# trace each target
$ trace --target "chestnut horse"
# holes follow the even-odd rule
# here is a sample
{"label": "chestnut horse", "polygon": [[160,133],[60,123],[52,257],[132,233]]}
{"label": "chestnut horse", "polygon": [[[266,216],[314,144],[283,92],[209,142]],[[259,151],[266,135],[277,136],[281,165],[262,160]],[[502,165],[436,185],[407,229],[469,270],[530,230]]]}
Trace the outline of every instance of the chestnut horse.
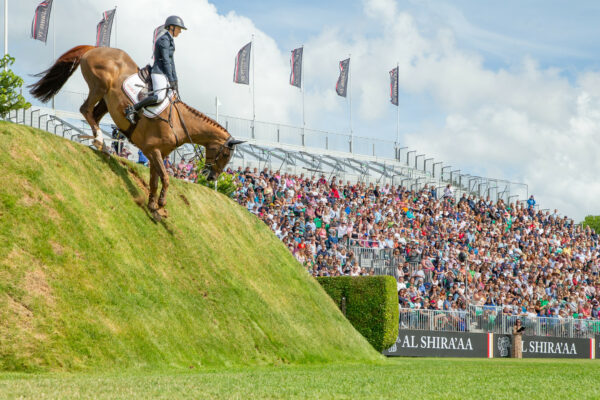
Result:
{"label": "chestnut horse", "polygon": [[[163,160],[180,145],[191,142],[203,146],[206,150],[206,168],[207,178],[211,181],[217,179],[232,156],[235,145],[243,142],[234,139],[225,129],[212,119],[182,102],[177,100],[161,114],[160,118],[150,119],[142,115],[136,125],[132,126],[125,116],[124,110],[131,102],[122,90],[123,80],[138,72],[139,68],[126,52],[112,48],[88,46],[77,46],[61,56],[51,68],[35,76],[42,77],[38,82],[30,86],[32,95],[43,102],[47,102],[57,94],[79,65],[89,88],[89,95],[79,110],[93,130],[96,145],[102,145],[99,121],[108,111],[116,125],[149,159],[150,169],[150,188],[148,207],[157,217],[156,211],[166,205],[166,195],[169,184],[169,178]],[[157,202],[156,197],[159,177],[162,183],[162,188]]]}

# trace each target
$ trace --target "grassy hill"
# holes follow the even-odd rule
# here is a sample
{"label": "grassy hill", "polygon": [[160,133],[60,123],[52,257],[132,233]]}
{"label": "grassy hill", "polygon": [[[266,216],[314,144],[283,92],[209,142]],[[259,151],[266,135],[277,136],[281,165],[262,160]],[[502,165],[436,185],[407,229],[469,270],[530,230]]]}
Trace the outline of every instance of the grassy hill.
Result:
{"label": "grassy hill", "polygon": [[0,357],[0,370],[32,371],[41,370],[86,370],[188,368],[215,366],[296,364],[376,360],[381,358],[349,324],[318,284],[308,275],[264,224],[226,197],[202,187],[172,180],[167,207],[170,217],[159,224],[153,221],[145,207],[148,170],[38,130],[2,122],[0,126]]}

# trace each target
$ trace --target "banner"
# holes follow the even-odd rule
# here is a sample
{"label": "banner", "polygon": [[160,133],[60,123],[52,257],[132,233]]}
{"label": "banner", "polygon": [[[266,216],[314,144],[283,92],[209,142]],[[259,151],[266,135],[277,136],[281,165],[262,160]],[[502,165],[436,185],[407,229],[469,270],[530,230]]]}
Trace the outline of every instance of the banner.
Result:
{"label": "banner", "polygon": [[302,67],[303,51],[303,47],[292,50],[291,55],[290,65],[291,63],[290,85],[295,86],[302,89]]}
{"label": "banner", "polygon": [[400,330],[398,338],[395,344],[389,349],[382,353],[387,356],[435,357],[477,357],[488,358],[488,347],[492,344],[488,342],[488,334],[484,333],[451,332],[431,331],[407,330]]}
{"label": "banner", "polygon": [[41,41],[45,43],[47,42],[47,38],[50,22],[52,3],[53,0],[47,0],[41,2],[36,9],[34,17],[32,24],[31,35],[33,39]]}
{"label": "banner", "polygon": [[251,48],[252,42],[250,42],[241,49],[238,53],[236,58],[233,81],[236,83],[248,85],[250,80],[249,74],[250,70],[250,64]]}
{"label": "banner", "polygon": [[97,32],[96,47],[110,47],[110,43],[113,20],[115,15],[116,9],[115,9],[104,12],[102,20],[98,23],[97,28]]}
{"label": "banner", "polygon": [[399,68],[397,67],[395,68],[389,72],[390,76],[390,100],[392,104],[398,106],[399,86],[398,78]]}
{"label": "banner", "polygon": [[[522,335],[522,358],[578,358],[589,359],[593,357],[593,340],[585,338],[584,339],[538,336],[528,336]],[[508,335],[494,334],[494,358],[511,357],[512,353],[513,340],[512,335]]]}
{"label": "banner", "polygon": [[350,58],[344,60],[339,63],[340,73],[338,80],[336,84],[336,91],[339,96],[346,97],[347,93],[347,87],[349,71],[350,63]]}

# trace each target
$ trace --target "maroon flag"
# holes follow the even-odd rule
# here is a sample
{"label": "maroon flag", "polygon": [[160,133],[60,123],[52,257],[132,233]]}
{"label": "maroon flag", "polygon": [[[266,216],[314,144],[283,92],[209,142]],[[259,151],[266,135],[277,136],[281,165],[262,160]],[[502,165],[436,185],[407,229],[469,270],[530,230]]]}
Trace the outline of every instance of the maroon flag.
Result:
{"label": "maroon flag", "polygon": [[153,43],[152,54],[152,58],[154,58],[155,46],[155,44],[159,37],[160,37],[165,33],[167,32],[164,25],[160,25],[154,30],[153,37]]}
{"label": "maroon flag", "polygon": [[249,79],[251,48],[252,42],[250,42],[241,49],[240,50],[237,55],[236,60],[233,80],[235,83],[248,85],[250,78]]}
{"label": "maroon flag", "polygon": [[52,6],[52,0],[44,0],[37,6],[32,24],[31,35],[33,39],[41,41],[45,43],[47,42],[47,37],[50,23],[50,19]]}
{"label": "maroon flag", "polygon": [[110,42],[113,20],[115,15],[116,9],[115,9],[104,12],[102,20],[98,23],[97,28],[97,32],[96,47],[110,47]]}
{"label": "maroon flag", "polygon": [[340,73],[338,80],[336,84],[336,91],[338,95],[342,97],[346,97],[347,93],[347,86],[349,73],[350,63],[350,57],[349,59],[344,60],[339,63]]}
{"label": "maroon flag", "polygon": [[303,51],[302,47],[293,50],[291,56],[290,65],[291,63],[290,85],[295,86],[302,89],[302,67]]}
{"label": "maroon flag", "polygon": [[397,67],[395,68],[389,72],[390,76],[390,99],[391,103],[397,106],[398,106],[399,102],[398,103],[399,95],[399,85],[398,78],[399,68]]}

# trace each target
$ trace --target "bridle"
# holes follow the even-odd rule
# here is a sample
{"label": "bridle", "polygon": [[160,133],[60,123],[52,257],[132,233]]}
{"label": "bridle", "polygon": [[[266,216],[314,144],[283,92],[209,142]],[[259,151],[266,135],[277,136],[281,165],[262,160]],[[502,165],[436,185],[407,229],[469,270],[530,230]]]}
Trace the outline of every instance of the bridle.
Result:
{"label": "bridle", "polygon": [[[223,151],[226,147],[233,151],[235,150],[234,146],[237,144],[243,143],[243,141],[237,141],[229,134],[228,138],[221,144],[213,160],[209,162],[208,157],[208,148],[206,152],[205,164],[203,169],[201,173],[206,176],[212,172],[212,169],[219,160],[223,155]],[[192,140],[184,120],[177,106],[175,106],[180,121],[183,129],[188,139],[193,146],[197,157],[200,160],[204,158],[204,156],[198,146],[193,144],[195,143]],[[177,103],[182,101],[178,98],[171,104],[171,108]],[[171,121],[171,111],[169,111],[169,123],[172,129],[173,129]],[[177,142],[177,136],[173,130],[173,132]]]}
{"label": "bridle", "polygon": [[207,151],[205,165],[204,169],[212,169],[219,160],[223,155],[223,151],[226,145],[233,139],[231,135],[230,135],[224,143],[222,143],[217,152],[214,158],[210,163],[208,160],[208,148]]}

